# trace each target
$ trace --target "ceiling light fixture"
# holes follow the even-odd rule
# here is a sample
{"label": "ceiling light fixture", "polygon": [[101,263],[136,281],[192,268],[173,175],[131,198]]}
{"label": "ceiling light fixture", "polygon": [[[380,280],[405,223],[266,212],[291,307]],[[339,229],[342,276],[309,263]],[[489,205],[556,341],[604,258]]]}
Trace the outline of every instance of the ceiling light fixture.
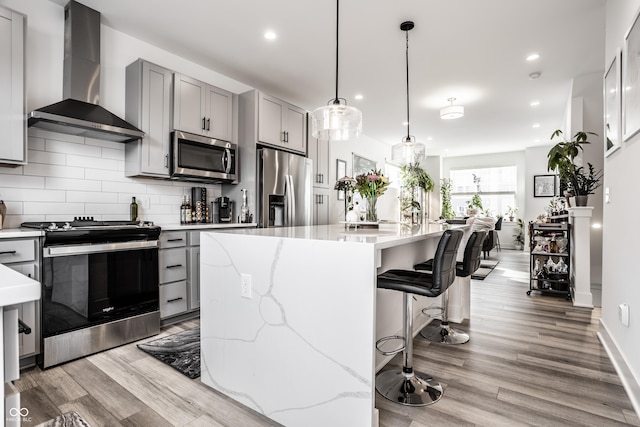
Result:
{"label": "ceiling light fixture", "polygon": [[539,59],[540,55],[536,53],[527,56],[526,60],[529,61],[533,61]]}
{"label": "ceiling light fixture", "polygon": [[339,29],[339,0],[336,0],[336,70],[335,74],[336,88],[335,98],[331,99],[326,106],[318,107],[312,114],[312,136],[321,140],[340,141],[344,141],[357,138],[362,133],[362,114],[357,108],[346,106],[346,99],[338,97]]}
{"label": "ceiling light fixture", "polygon": [[450,106],[440,109],[440,118],[445,120],[454,119],[460,118],[464,116],[464,107],[457,105],[453,106],[453,102],[457,99],[454,97],[448,99]]}
{"label": "ceiling light fixture", "polygon": [[271,31],[267,31],[266,33],[265,31],[264,37],[269,40],[273,40],[277,37],[275,33]]}
{"label": "ceiling light fixture", "polygon": [[406,96],[406,104],[407,118],[406,122],[407,130],[407,134],[401,143],[392,146],[392,162],[403,164],[419,161],[425,156],[425,145],[421,143],[416,142],[415,137],[410,135],[409,104],[409,76],[408,53],[408,32],[414,28],[414,22],[410,21],[405,21],[400,25],[400,29],[405,32],[406,38]]}

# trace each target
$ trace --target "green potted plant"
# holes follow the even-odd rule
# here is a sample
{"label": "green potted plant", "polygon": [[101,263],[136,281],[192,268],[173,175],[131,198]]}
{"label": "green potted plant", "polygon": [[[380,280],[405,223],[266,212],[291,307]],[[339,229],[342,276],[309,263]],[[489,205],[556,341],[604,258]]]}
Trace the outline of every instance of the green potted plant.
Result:
{"label": "green potted plant", "polygon": [[507,208],[506,214],[509,218],[510,221],[513,221],[515,216],[518,211],[518,207],[512,207],[508,205]]}
{"label": "green potted plant", "polygon": [[467,202],[467,215],[471,216],[473,215],[477,215],[479,211],[483,211],[482,200],[478,193],[475,193],[472,197],[470,201]]}
{"label": "green potted plant", "polygon": [[452,207],[451,200],[451,181],[443,177],[440,184],[441,202],[441,218],[446,219],[453,219],[455,215]]}
{"label": "green potted plant", "polygon": [[401,217],[403,222],[414,224],[420,223],[422,211],[422,206],[420,202],[422,198],[422,192],[428,192],[433,190],[434,184],[430,176],[421,166],[417,159],[412,162],[402,165],[400,170],[401,176],[402,189],[400,199]]}
{"label": "green potted plant", "polygon": [[[576,166],[575,159],[583,149],[583,144],[591,144],[588,140],[589,135],[597,136],[597,133],[578,131],[569,142],[564,139],[552,147],[548,153],[548,171],[552,171],[557,170],[561,181],[566,183],[567,187],[567,191],[564,195],[567,199],[571,195],[576,196],[576,206],[585,206],[587,201],[587,196],[593,193],[601,185],[602,173],[595,171],[591,163],[587,163],[587,167],[586,171],[583,166]],[[557,137],[562,137],[563,133],[561,130],[557,130],[552,133],[551,140]]]}

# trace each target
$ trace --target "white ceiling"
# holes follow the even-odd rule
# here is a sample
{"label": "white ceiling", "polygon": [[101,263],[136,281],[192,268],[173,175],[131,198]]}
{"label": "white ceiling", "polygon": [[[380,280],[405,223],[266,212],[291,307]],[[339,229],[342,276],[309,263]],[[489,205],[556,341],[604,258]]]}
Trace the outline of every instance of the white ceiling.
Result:
{"label": "white ceiling", "polygon": [[[561,127],[573,77],[604,70],[604,0],[341,0],[340,5],[340,33],[339,96],[363,112],[363,134],[391,145],[400,142],[407,131],[403,123],[406,119],[405,33],[398,28],[403,21],[411,20],[416,23],[409,36],[411,134],[427,145],[427,154],[453,156],[519,150],[525,147],[548,143],[552,131]],[[102,13],[102,23],[309,110],[325,104],[335,95],[335,39],[336,1],[327,0],[79,0]],[[439,119],[439,109],[448,105],[448,97],[457,97],[456,104],[464,105],[466,114],[460,119],[447,121]],[[268,41],[262,36],[268,28],[279,35],[275,41]],[[527,62],[524,57],[535,52],[541,55],[539,61]],[[528,74],[540,71],[540,79],[530,80]],[[541,103],[537,108],[529,105],[534,99]],[[365,97],[359,101],[353,99],[358,92]],[[64,6],[67,0],[51,0]]]}

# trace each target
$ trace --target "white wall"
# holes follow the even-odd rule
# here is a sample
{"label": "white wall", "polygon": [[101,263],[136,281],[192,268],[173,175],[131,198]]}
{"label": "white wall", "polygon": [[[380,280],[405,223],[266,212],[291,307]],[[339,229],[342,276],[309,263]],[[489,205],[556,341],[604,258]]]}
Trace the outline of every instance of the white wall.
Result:
{"label": "white wall", "polygon": [[[611,202],[603,206],[603,248],[601,338],[609,347],[610,352],[635,405],[636,412],[640,413],[640,288],[638,282],[638,271],[636,267],[639,252],[640,228],[634,224],[636,213],[640,211],[640,200],[637,187],[640,180],[640,168],[637,163],[640,158],[640,133],[626,142],[622,142],[622,147],[604,160],[604,187],[610,189]],[[603,69],[613,57],[617,49],[622,49],[625,34],[630,27],[640,7],[640,0],[617,0],[606,2],[606,42]],[[617,311],[619,304],[628,304],[630,308],[630,322],[628,327],[623,325],[618,319]]]}

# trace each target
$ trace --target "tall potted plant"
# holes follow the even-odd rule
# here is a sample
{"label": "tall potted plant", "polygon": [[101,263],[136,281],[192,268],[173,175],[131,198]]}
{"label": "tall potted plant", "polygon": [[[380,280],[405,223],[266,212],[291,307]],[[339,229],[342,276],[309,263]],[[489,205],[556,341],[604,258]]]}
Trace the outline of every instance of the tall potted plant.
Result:
{"label": "tall potted plant", "polygon": [[404,223],[417,224],[421,222],[424,207],[423,198],[424,192],[428,192],[433,190],[434,184],[430,176],[421,166],[417,159],[412,162],[402,165],[400,170],[401,174],[402,189],[400,197],[401,221]]}
{"label": "tall potted plant", "polygon": [[444,219],[453,219],[455,215],[452,207],[451,200],[451,180],[442,177],[440,185],[441,203],[441,212],[440,216]]}
{"label": "tall potted plant", "polygon": [[[583,144],[591,144],[588,140],[589,135],[597,136],[597,133],[578,131],[569,142],[564,139],[550,149],[548,153],[548,171],[552,171],[557,170],[561,181],[566,183],[567,187],[567,191],[564,195],[569,203],[569,195],[576,196],[576,206],[585,206],[588,194],[594,194],[594,190],[601,186],[602,173],[595,171],[592,163],[587,163],[587,170],[582,166],[575,165],[575,159],[583,149]],[[557,130],[552,133],[551,140],[557,137],[562,137],[563,133],[561,130]]]}

